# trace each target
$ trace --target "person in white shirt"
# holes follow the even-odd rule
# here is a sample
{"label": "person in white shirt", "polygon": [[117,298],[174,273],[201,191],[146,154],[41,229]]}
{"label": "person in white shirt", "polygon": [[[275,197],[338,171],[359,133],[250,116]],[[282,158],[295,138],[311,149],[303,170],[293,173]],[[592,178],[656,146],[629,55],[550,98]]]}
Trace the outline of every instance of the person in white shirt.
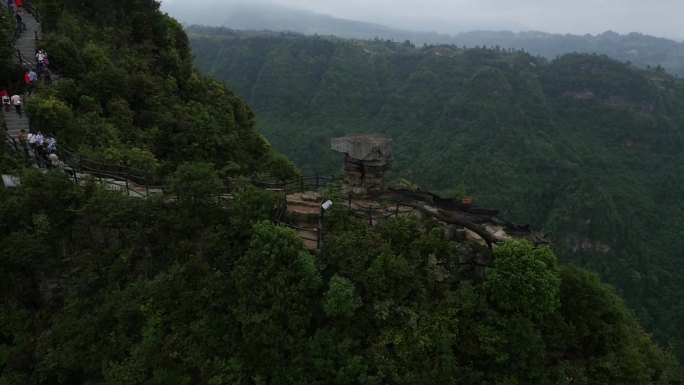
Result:
{"label": "person in white shirt", "polygon": [[44,138],[41,132],[39,130],[36,134],[36,146],[42,146],[44,141]]}
{"label": "person in white shirt", "polygon": [[56,152],[57,141],[53,134],[48,134],[46,139],[44,140],[48,143],[47,144],[48,153],[52,154],[52,153]]}
{"label": "person in white shirt", "polygon": [[12,96],[11,96],[10,100],[12,104],[13,106],[14,104],[17,113],[20,117],[22,116],[21,109],[22,100],[20,96],[16,94]]}
{"label": "person in white shirt", "polygon": [[43,66],[44,66],[45,54],[44,54],[42,49],[38,51],[36,55],[37,66],[39,70],[42,70]]}
{"label": "person in white shirt", "polygon": [[35,148],[36,142],[35,144],[36,139],[36,135],[31,130],[27,135],[27,139],[29,146],[33,149]]}

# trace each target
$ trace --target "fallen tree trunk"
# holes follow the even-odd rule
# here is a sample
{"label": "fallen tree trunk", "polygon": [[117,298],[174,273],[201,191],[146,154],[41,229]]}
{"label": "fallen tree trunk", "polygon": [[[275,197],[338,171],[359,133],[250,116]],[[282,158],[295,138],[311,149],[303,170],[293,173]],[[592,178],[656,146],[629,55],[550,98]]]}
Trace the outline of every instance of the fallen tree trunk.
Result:
{"label": "fallen tree trunk", "polygon": [[431,217],[449,224],[453,224],[461,226],[479,235],[487,244],[491,248],[493,243],[497,243],[499,239],[487,230],[484,226],[478,225],[470,221],[466,217],[453,212],[450,212],[439,209],[435,212],[427,208],[421,204],[409,202],[403,202],[400,204],[407,206],[412,207]]}

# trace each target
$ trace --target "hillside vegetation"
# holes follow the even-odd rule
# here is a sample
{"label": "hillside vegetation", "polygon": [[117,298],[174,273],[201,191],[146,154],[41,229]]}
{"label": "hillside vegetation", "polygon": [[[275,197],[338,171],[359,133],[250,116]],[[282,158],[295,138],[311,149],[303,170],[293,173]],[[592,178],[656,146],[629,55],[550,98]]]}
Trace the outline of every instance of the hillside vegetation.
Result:
{"label": "hillside vegetation", "polygon": [[198,192],[192,200],[134,199],[90,185],[82,189],[58,173],[41,174],[29,172],[22,174],[22,186],[15,190],[0,189],[0,292],[0,382],[4,384],[353,384],[536,383],[675,384],[678,377],[675,360],[652,343],[613,291],[588,272],[573,268],[559,268],[549,248],[533,249],[527,242],[506,243],[495,250],[497,267],[489,270],[487,278],[455,282],[461,256],[487,256],[489,249],[456,245],[443,239],[438,229],[405,216],[371,229],[336,209],[326,217],[328,232],[322,254],[318,258],[305,252],[294,231],[269,222],[273,193],[247,191],[223,205]]}
{"label": "hillside vegetation", "polygon": [[[559,266],[552,250],[520,241],[504,242],[494,249],[446,240],[438,224],[406,214],[370,228],[336,203],[324,216],[325,237],[320,255],[309,254],[293,230],[275,223],[274,208],[283,203],[277,192],[247,187],[216,196],[226,175],[245,174],[278,178],[297,173],[288,160],[277,154],[254,128],[252,111],[234,93],[214,80],[199,75],[190,65],[185,35],[176,22],[161,14],[155,1],[90,2],[34,0],[46,21],[45,46],[62,74],[57,85],[37,89],[27,100],[34,127],[56,131],[62,145],[104,160],[139,164],[169,183],[169,193],[136,198],[105,188],[94,179],[78,185],[62,169],[40,170],[27,166],[22,153],[1,147],[2,171],[19,177],[19,186],[0,189],[0,385],[123,384],[145,385],[164,384],[482,384],[681,384],[680,368],[670,350],[659,347],[640,326],[616,293],[594,274],[578,268]],[[490,260],[486,273],[464,276],[461,260]]]}
{"label": "hillside vegetation", "polygon": [[274,177],[290,177],[297,172],[292,165],[270,148],[270,144],[254,128],[254,113],[242,100],[218,81],[206,77],[192,68],[187,36],[178,22],[159,12],[159,3],[152,1],[91,2],[43,0],[37,3],[42,22],[43,38],[39,45],[49,51],[51,66],[63,78],[55,87],[39,87],[27,101],[27,108],[33,127],[45,133],[55,132],[62,146],[93,160],[106,163],[125,164],[148,172],[159,177],[165,177],[184,161],[201,161],[213,164],[226,176],[259,173]]}
{"label": "hillside vegetation", "polygon": [[259,117],[257,128],[306,173],[336,173],[341,159],[329,149],[330,138],[352,132],[384,132],[394,137],[395,159],[393,177],[410,179],[424,189],[441,190],[474,198],[475,202],[503,209],[508,217],[549,232],[554,239],[562,261],[573,262],[599,272],[603,278],[616,285],[641,322],[665,344],[673,344],[679,355],[684,356],[684,336],[678,325],[684,324],[684,309],[679,292],[684,289],[684,275],[679,269],[684,243],[679,235],[684,231],[682,183],[684,172],[684,83],[662,72],[640,70],[602,56],[571,54],[550,62],[522,52],[440,46],[416,47],[384,41],[359,41],[294,35],[191,28],[191,42],[197,66],[221,79],[252,105]]}

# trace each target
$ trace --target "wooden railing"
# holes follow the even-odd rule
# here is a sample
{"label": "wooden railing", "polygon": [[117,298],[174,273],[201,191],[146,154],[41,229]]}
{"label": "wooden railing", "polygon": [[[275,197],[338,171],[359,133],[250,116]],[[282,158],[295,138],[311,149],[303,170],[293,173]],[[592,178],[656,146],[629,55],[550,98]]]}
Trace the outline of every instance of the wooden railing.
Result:
{"label": "wooden railing", "polygon": [[[125,186],[128,191],[135,191],[138,195],[143,188],[147,194],[152,189],[159,190],[165,194],[171,192],[171,188],[160,179],[155,177],[152,172],[124,165],[104,163],[88,159],[64,148],[58,147],[57,154],[65,169],[78,182],[77,174],[89,175],[97,179],[103,180],[104,178],[116,181],[118,185]],[[291,180],[265,180],[254,177],[248,177],[226,178],[222,180],[223,185],[217,192],[220,196],[244,190],[249,187],[283,193],[283,195],[307,191],[316,191],[337,181],[333,176],[325,176],[315,175],[313,176],[304,176]]]}

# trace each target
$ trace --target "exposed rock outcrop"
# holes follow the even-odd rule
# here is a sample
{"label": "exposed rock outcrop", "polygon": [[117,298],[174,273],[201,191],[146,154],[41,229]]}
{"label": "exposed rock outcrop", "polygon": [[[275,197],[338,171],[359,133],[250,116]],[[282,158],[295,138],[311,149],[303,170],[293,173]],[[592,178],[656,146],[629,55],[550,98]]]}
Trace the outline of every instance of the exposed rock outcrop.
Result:
{"label": "exposed rock outcrop", "polygon": [[645,101],[635,101],[626,96],[620,95],[613,95],[613,94],[601,97],[597,96],[593,91],[583,90],[585,91],[567,91],[562,94],[563,97],[568,97],[577,100],[595,100],[599,103],[608,107],[629,110],[633,111],[641,115],[648,116],[654,112],[655,106],[653,102]]}
{"label": "exposed rock outcrop", "polygon": [[[437,221],[446,239],[459,243],[464,250],[458,259],[434,257],[434,274],[445,280],[458,282],[464,279],[483,279],[487,270],[495,265],[491,248],[498,242],[515,238],[525,238],[536,244],[548,244],[545,234],[533,231],[526,225],[518,225],[499,217],[498,210],[478,207],[468,200],[441,197],[430,192],[382,188],[382,178],[390,170],[392,159],[392,139],[385,135],[373,134],[352,134],[341,138],[334,138],[331,143],[332,149],[345,154],[343,187],[347,197],[334,201],[335,205],[346,207],[350,213],[372,226],[392,217],[413,213],[425,221]],[[323,246],[323,197],[317,192],[301,192],[286,195],[284,219],[297,232],[307,250],[318,254]]]}
{"label": "exposed rock outcrop", "polygon": [[392,161],[392,139],[388,135],[380,134],[349,134],[343,137],[331,139],[332,150],[345,154],[343,169],[345,177],[343,184],[344,191],[358,197],[367,196],[370,192],[381,191],[383,183],[383,178],[390,169]]}

